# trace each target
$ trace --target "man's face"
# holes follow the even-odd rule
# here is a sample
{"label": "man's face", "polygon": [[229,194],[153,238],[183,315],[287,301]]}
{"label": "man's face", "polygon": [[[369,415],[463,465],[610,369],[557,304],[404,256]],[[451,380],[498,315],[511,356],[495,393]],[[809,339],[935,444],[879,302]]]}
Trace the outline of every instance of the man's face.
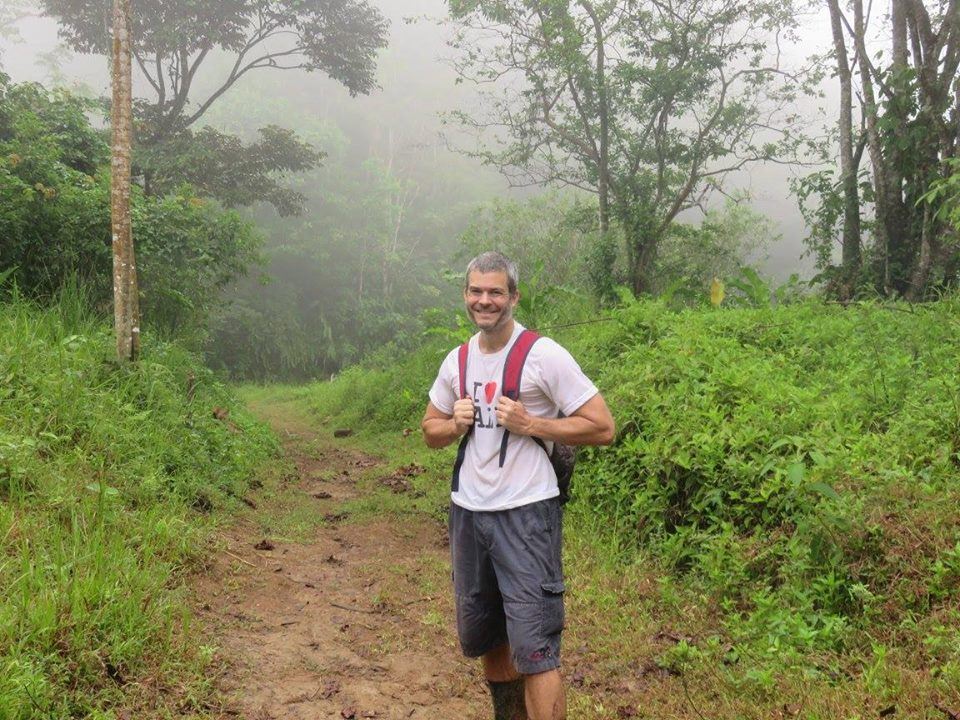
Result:
{"label": "man's face", "polygon": [[464,293],[464,297],[468,313],[471,319],[480,330],[489,332],[499,329],[511,320],[514,307],[519,299],[519,294],[509,295],[507,274],[502,271],[483,273],[475,271],[470,273],[468,283]]}

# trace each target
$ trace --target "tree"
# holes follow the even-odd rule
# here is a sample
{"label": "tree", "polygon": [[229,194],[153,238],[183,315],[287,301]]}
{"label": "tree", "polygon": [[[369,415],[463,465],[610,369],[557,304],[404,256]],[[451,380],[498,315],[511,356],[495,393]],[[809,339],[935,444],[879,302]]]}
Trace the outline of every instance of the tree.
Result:
{"label": "tree", "polygon": [[860,203],[858,183],[859,166],[864,146],[862,142],[854,149],[852,112],[853,102],[852,75],[846,45],[839,0],[827,0],[830,16],[837,75],[840,83],[840,112],[838,120],[838,130],[840,150],[840,165],[843,202],[842,253],[843,281],[840,296],[847,300],[853,291],[853,285],[860,268],[861,256],[861,246]]}
{"label": "tree", "polygon": [[456,66],[462,79],[497,86],[488,116],[457,112],[454,118],[483,137],[473,154],[502,169],[514,184],[557,183],[586,189],[598,195],[600,231],[605,235],[613,218],[625,235],[629,279],[636,292],[649,291],[658,247],[680,212],[703,206],[711,191],[721,190],[725,176],[753,162],[787,158],[798,137],[792,127],[798,120],[787,112],[798,85],[782,68],[768,40],[789,32],[793,22],[790,3],[734,0],[551,0],[450,0],[450,12],[459,25],[453,44],[463,52]]}
{"label": "tree", "polygon": [[290,130],[271,125],[259,130],[259,140],[246,144],[238,137],[207,126],[196,131],[185,129],[163,144],[141,148],[138,158],[140,170],[149,181],[145,189],[149,194],[162,195],[173,192],[184,183],[188,183],[200,194],[215,198],[228,207],[247,206],[257,201],[269,202],[282,215],[297,215],[303,210],[304,194],[285,186],[278,175],[307,171],[315,167],[324,155]]}
{"label": "tree", "polygon": [[111,171],[111,224],[112,228],[114,315],[118,358],[122,361],[137,361],[140,348],[140,326],[139,297],[131,219],[132,96],[131,27],[130,0],[114,0],[113,8],[112,79],[113,94],[111,108],[112,140]]}
{"label": "tree", "polygon": [[[291,135],[266,129],[258,142],[245,147],[238,139],[207,131],[191,132],[210,107],[242,78],[261,70],[321,71],[345,85],[352,95],[370,92],[375,86],[375,54],[386,45],[387,21],[365,0],[225,0],[211,3],[198,0],[141,0],[135,19],[133,57],[153,96],[137,102],[138,141],[145,150],[137,160],[147,193],[161,192],[169,187],[171,171],[206,169],[201,180],[187,172],[175,181],[190,181],[215,193],[226,185],[226,193],[214,196],[228,204],[244,204],[252,198],[271,201],[284,213],[299,211],[303,200],[279,190],[274,174],[316,166],[320,155]],[[45,11],[59,21],[61,35],[72,48],[83,53],[108,54],[110,40],[106,34],[109,0],[42,0]],[[244,153],[246,172],[226,181],[215,175],[223,166],[197,166],[196,156],[225,150],[230,154]],[[220,50],[233,59],[219,79],[203,84],[212,89],[199,98],[194,96],[205,66]],[[261,197],[258,188],[268,188]]]}
{"label": "tree", "polygon": [[[826,0],[832,18],[837,74],[841,84],[842,103],[839,124],[844,223],[843,238],[843,272],[847,289],[855,282],[871,285],[876,292],[916,300],[925,296],[932,284],[955,285],[960,264],[952,234],[940,211],[941,194],[927,194],[938,181],[949,177],[952,158],[956,158],[960,139],[960,97],[957,93],[957,71],[960,66],[960,3],[954,0],[925,3],[920,0],[892,0],[885,30],[889,39],[888,51],[871,53],[870,48],[875,32],[870,30],[869,6],[865,11],[863,0],[849,0],[849,18],[836,0]],[[874,219],[869,224],[873,240],[866,266],[861,268],[853,247],[853,214],[863,212],[868,203]],[[857,193],[860,154],[865,146],[869,159],[868,193]],[[823,267],[830,270],[829,252],[821,246],[830,239],[828,233],[813,241]],[[862,120],[860,129],[853,128],[851,93],[855,84]],[[822,208],[838,204],[833,188],[821,183]],[[859,137],[855,151],[852,139],[856,132]],[[822,218],[832,213],[818,211]]]}
{"label": "tree", "polygon": [[31,0],[5,0],[0,7],[0,39],[16,41],[23,41],[17,25],[23,20],[33,16],[35,9]]}

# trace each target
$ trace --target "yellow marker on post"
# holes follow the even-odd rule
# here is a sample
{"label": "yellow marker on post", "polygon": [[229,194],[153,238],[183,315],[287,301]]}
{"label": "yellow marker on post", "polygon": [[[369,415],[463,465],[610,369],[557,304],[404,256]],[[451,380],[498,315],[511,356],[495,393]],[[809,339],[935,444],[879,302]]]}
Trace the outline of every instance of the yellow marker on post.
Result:
{"label": "yellow marker on post", "polygon": [[715,308],[721,305],[725,296],[725,291],[724,284],[718,277],[714,276],[711,283],[710,290],[710,299],[711,303]]}

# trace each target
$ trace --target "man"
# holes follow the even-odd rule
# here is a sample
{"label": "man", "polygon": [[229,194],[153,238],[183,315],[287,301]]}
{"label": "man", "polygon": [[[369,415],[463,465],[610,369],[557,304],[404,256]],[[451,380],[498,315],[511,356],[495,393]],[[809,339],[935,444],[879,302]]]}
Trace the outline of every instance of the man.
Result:
{"label": "man", "polygon": [[[492,696],[495,720],[564,720],[566,699],[559,671],[560,638],[564,621],[561,552],[561,516],[557,479],[547,453],[553,442],[575,445],[605,445],[614,439],[614,422],[604,400],[567,351],[549,338],[539,338],[530,348],[521,375],[519,396],[515,401],[501,394],[506,357],[523,329],[512,317],[519,298],[516,266],[499,252],[486,252],[473,259],[467,267],[464,295],[468,315],[480,331],[468,342],[465,383],[460,383],[459,349],[448,354],[431,389],[422,428],[427,445],[436,449],[460,440],[461,448],[454,474],[450,512],[450,536],[459,641],[466,657],[480,657]],[[466,387],[466,397],[460,397],[460,387]]]}

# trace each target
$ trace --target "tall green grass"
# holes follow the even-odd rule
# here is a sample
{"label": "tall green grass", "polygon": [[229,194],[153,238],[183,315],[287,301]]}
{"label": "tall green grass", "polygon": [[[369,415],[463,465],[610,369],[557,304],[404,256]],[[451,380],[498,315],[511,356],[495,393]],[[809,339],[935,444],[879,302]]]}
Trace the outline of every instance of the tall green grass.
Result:
{"label": "tall green grass", "polygon": [[89,314],[83,293],[68,290],[54,308],[42,310],[15,298],[0,305],[0,719],[103,716],[112,705],[133,703],[146,684],[177,697],[175,701],[189,711],[191,692],[177,684],[197,682],[207,657],[185,630],[190,621],[179,580],[210,526],[210,511],[243,493],[255,472],[277,449],[267,430],[235,410],[229,424],[214,418],[213,407],[233,408],[229,393],[194,357],[175,346],[146,340],[144,358],[134,366],[121,366],[112,359],[113,341],[110,326]]}

